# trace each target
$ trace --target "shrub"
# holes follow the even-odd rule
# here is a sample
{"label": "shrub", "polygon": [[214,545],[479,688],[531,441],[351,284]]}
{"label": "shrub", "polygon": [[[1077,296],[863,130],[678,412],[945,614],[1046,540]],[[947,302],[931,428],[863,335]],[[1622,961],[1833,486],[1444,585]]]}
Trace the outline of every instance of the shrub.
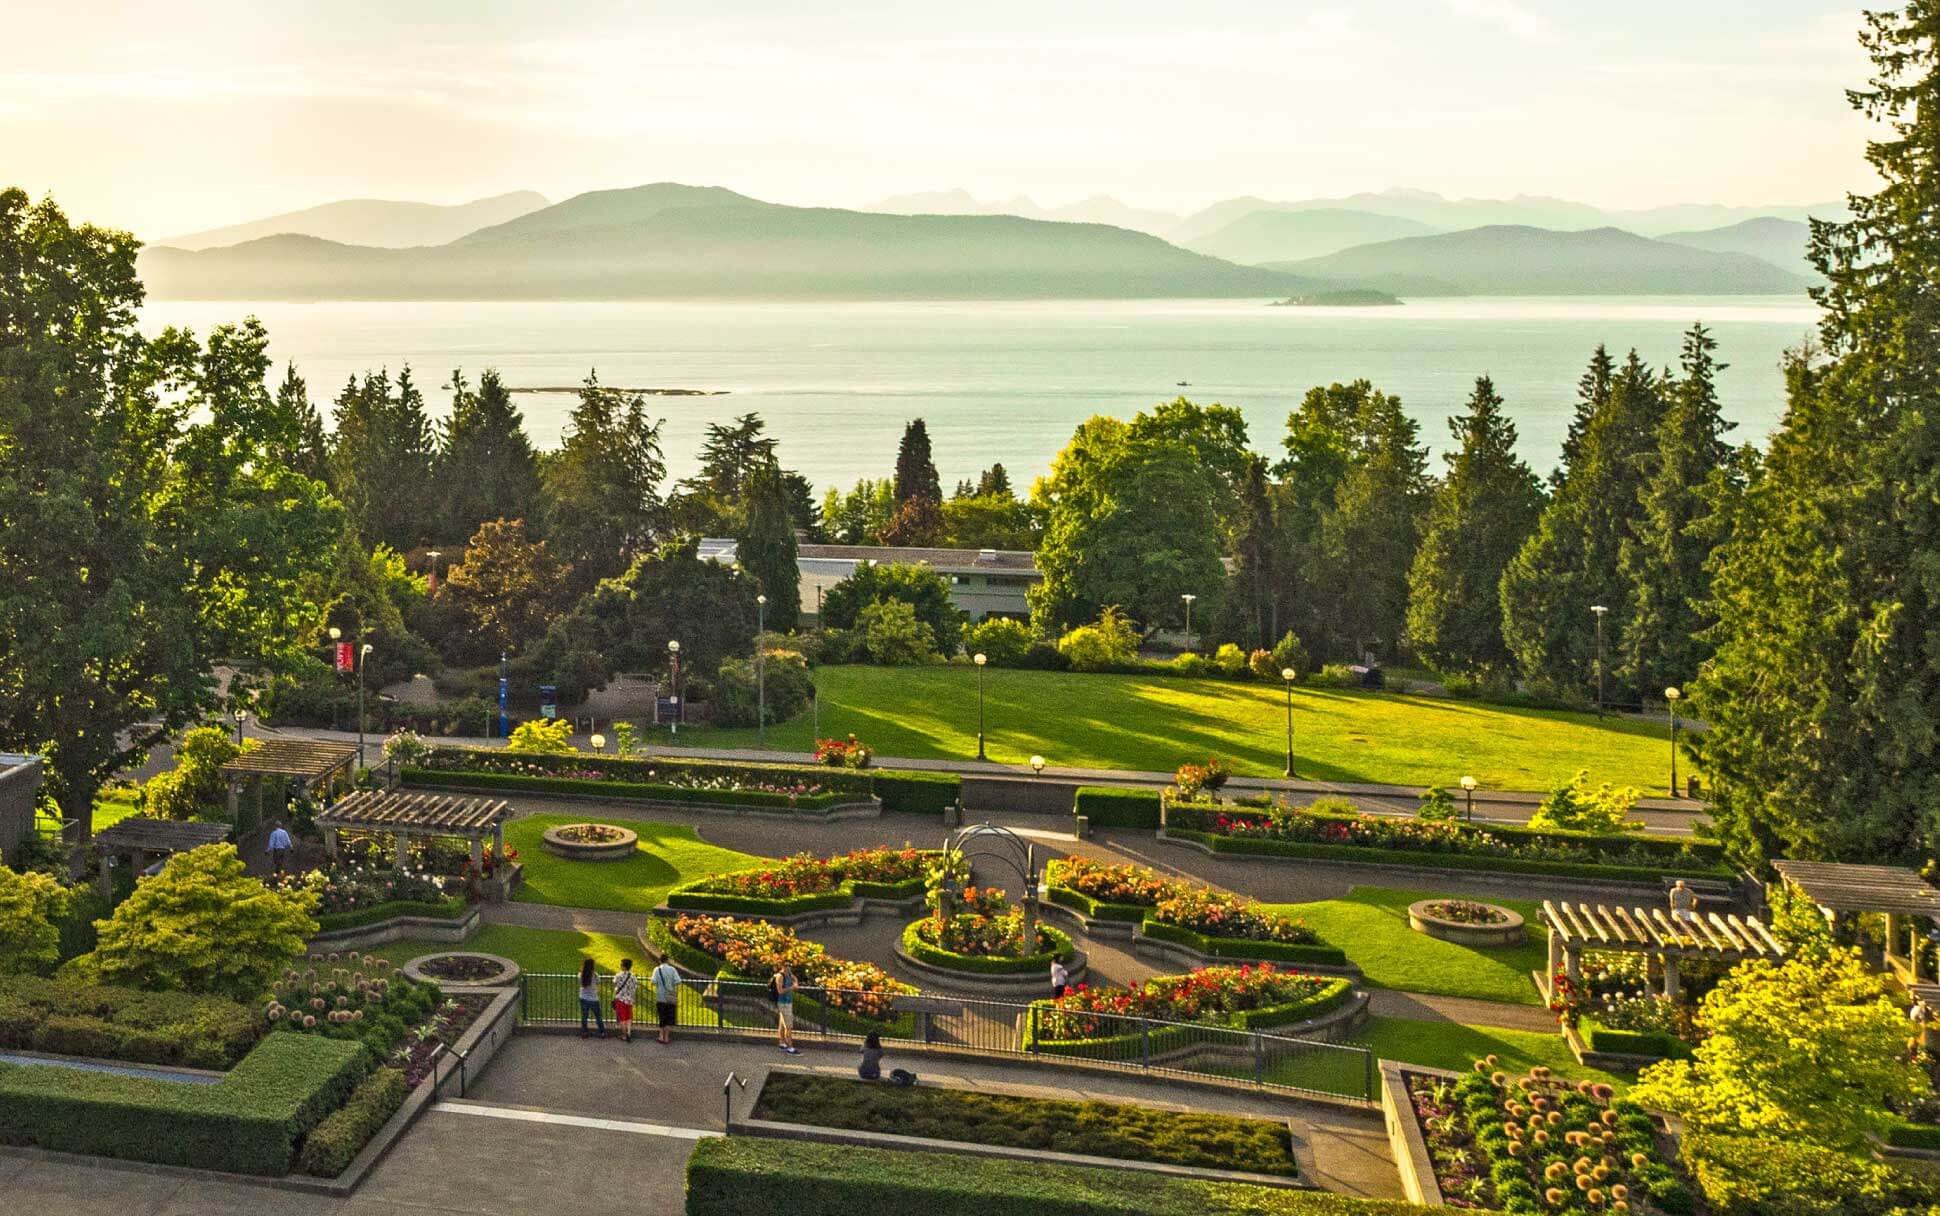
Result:
{"label": "shrub", "polygon": [[1034,639],[1027,625],[1012,618],[993,617],[966,628],[963,634],[963,648],[968,654],[984,653],[990,665],[1001,667],[1015,667],[1020,665],[1032,646]]}
{"label": "shrub", "polygon": [[1211,660],[1214,666],[1224,675],[1230,678],[1245,678],[1251,674],[1247,653],[1235,644],[1229,642],[1221,645],[1217,648]]}
{"label": "shrub", "polygon": [[904,770],[880,770],[873,775],[873,789],[883,811],[935,815],[942,815],[945,809],[959,802],[961,795],[961,777],[955,774]]}
{"label": "shrub", "polygon": [[1058,671],[1070,670],[1071,665],[1069,659],[1061,649],[1059,643],[1040,639],[1035,640],[1019,661],[1018,667],[1031,670]]}
{"label": "shrub", "polygon": [[1348,689],[1361,687],[1361,679],[1348,664],[1332,663],[1325,665],[1307,679],[1309,685],[1316,688],[1339,689]]}
{"label": "shrub", "polygon": [[900,600],[882,600],[864,607],[859,618],[865,648],[873,663],[889,666],[912,666],[933,663],[939,656],[933,631],[921,621],[912,605]]}
{"label": "shrub", "polygon": [[515,753],[570,755],[576,751],[570,740],[572,733],[572,724],[564,719],[535,719],[516,726],[508,740],[506,750]]}
{"label": "shrub", "polygon": [[1587,832],[1602,835],[1614,835],[1642,829],[1642,823],[1626,821],[1625,817],[1634,807],[1640,796],[1636,789],[1614,787],[1606,782],[1593,790],[1588,787],[1588,770],[1579,770],[1569,781],[1554,787],[1528,821],[1528,826],[1535,830]]}
{"label": "shrub", "polygon": [[1194,652],[1187,651],[1175,656],[1167,665],[1174,673],[1189,677],[1201,677],[1207,675],[1210,669],[1208,662],[1204,657]]}
{"label": "shrub", "polygon": [[48,875],[40,873],[20,873],[0,865],[0,973],[48,971],[60,961],[61,925],[74,901],[71,893]]}
{"label": "shrub", "polygon": [[383,753],[386,760],[399,767],[418,764],[431,749],[415,731],[404,729],[394,733],[387,738],[383,746]]}
{"label": "shrub", "polygon": [[1307,650],[1297,635],[1289,629],[1271,651],[1272,672],[1275,676],[1290,667],[1299,675],[1306,675],[1311,671],[1310,662]]}
{"label": "shrub", "polygon": [[397,1068],[379,1068],[362,1082],[342,1107],[322,1121],[305,1140],[299,1163],[303,1173],[333,1179],[342,1173],[365,1145],[402,1105],[409,1091],[404,1073]]}
{"label": "shrub", "polygon": [[152,777],[143,787],[143,805],[146,813],[162,818],[184,820],[191,818],[198,809],[216,803],[224,792],[220,769],[243,751],[225,728],[206,726],[187,731],[177,746],[175,768]]}
{"label": "shrub", "polygon": [[1074,814],[1085,815],[1093,826],[1156,830],[1161,822],[1161,796],[1157,790],[1091,786],[1078,788],[1074,797]]}
{"label": "shrub", "polygon": [[[990,917],[968,912],[952,917],[940,942],[937,917],[928,917],[909,923],[902,933],[901,944],[905,954],[930,965],[971,974],[1005,975],[1046,973],[1053,958],[1069,958],[1074,947],[1071,938],[1057,929],[1040,922],[1036,927],[1038,940],[1033,951],[1027,954],[1010,953],[1008,943],[1021,937],[1021,915],[1014,910],[1004,916]],[[1002,926],[983,933],[986,925]],[[1004,943],[1004,949],[985,948]]]}
{"label": "shrub", "polygon": [[852,733],[844,740],[829,738],[817,740],[814,755],[817,762],[831,767],[854,769],[867,768],[873,759],[873,751],[864,744]]}
{"label": "shrub", "polygon": [[[1714,1216],[1872,1216],[1930,1210],[1940,1199],[1940,1190],[1931,1179],[1819,1145],[1773,1137],[1687,1135],[1681,1143],[1681,1156]],[[1661,1201],[1653,1187],[1651,1198],[1667,1211],[1680,1210]],[[1691,1210],[1687,1196],[1683,1211]]]}
{"label": "shrub", "polygon": [[1445,788],[1438,785],[1428,788],[1420,798],[1415,817],[1423,820],[1436,821],[1454,820],[1457,816],[1457,809],[1454,799]]}
{"label": "shrub", "polygon": [[712,698],[709,703],[714,723],[723,726],[756,725],[764,698],[768,722],[772,724],[792,718],[806,709],[814,692],[813,682],[803,656],[798,652],[769,649],[764,654],[762,671],[758,672],[753,659],[731,658],[721,661]]}
{"label": "shrub", "polygon": [[1138,635],[1131,622],[1114,607],[1107,607],[1096,623],[1078,627],[1065,634],[1058,642],[1058,649],[1074,671],[1102,671],[1131,664],[1136,658]]}
{"label": "shrub", "polygon": [[1281,668],[1276,666],[1272,652],[1265,649],[1254,649],[1247,658],[1247,665],[1255,678],[1262,680],[1281,680]]}

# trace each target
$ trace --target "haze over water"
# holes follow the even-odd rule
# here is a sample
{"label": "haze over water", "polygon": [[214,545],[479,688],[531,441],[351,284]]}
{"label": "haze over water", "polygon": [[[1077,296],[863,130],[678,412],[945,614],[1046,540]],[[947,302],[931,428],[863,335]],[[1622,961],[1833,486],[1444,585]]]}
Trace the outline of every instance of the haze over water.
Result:
{"label": "haze over water", "polygon": [[[756,410],[780,440],[783,460],[822,487],[889,475],[905,421],[926,418],[945,488],[998,460],[1023,484],[1046,469],[1079,422],[1097,412],[1123,416],[1179,394],[1242,409],[1254,449],[1277,457],[1287,413],[1311,385],[1364,377],[1401,398],[1434,452],[1447,445],[1446,416],[1459,412],[1477,374],[1490,373],[1520,431],[1521,454],[1542,474],[1555,466],[1583,368],[1598,341],[1620,356],[1633,345],[1653,367],[1676,361],[1681,331],[1701,319],[1720,342],[1718,390],[1736,442],[1762,442],[1784,409],[1779,356],[1814,329],[1818,312],[1797,297],[1470,298],[1420,301],[1393,308],[1273,308],[1258,300],[782,303],[594,302],[151,302],[143,312],[144,328],[208,326],[254,314],[267,325],[276,366],[294,359],[328,425],[330,403],[349,375],[410,364],[436,418],[449,408],[442,386],[455,366],[471,376],[495,366],[513,388],[577,385],[592,367],[613,387],[728,390],[725,396],[655,398],[650,411],[667,419],[661,435],[672,477],[691,473],[705,424]],[[555,446],[574,400],[567,394],[519,394],[529,433],[540,447]]]}

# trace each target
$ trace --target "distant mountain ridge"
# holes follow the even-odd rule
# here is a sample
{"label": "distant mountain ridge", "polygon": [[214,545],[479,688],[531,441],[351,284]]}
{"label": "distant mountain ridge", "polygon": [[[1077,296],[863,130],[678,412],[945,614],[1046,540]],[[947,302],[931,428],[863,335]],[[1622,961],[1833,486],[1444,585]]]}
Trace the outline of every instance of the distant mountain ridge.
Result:
{"label": "distant mountain ridge", "polygon": [[1810,236],[1810,226],[1800,221],[1764,216],[1720,228],[1697,231],[1667,233],[1659,239],[1667,242],[1711,251],[1742,253],[1759,258],[1781,268],[1815,277],[1817,273],[1806,260]]}
{"label": "distant mountain ridge", "polygon": [[1806,278],[1743,252],[1716,252],[1652,239],[1611,227],[1567,233],[1521,225],[1491,225],[1468,230],[1367,244],[1322,257],[1270,264],[1269,268],[1342,286],[1388,291],[1397,295],[1785,294],[1804,290]]}
{"label": "distant mountain ridge", "polygon": [[301,235],[347,244],[394,248],[445,244],[479,228],[500,223],[549,206],[547,198],[533,191],[518,191],[450,206],[418,202],[364,199],[339,201],[228,226],[168,238],[155,243],[190,250],[227,246],[277,235]]}
{"label": "distant mountain ridge", "polygon": [[1037,298],[1275,297],[1296,293],[1314,284],[1280,272],[1241,266],[1178,248],[1149,235],[1106,225],[1057,223],[1003,216],[909,216],[775,205],[721,188],[662,184],[584,194],[433,247],[385,249],[283,235],[197,252],[156,246],[143,252],[141,269],[152,296],[163,298],[272,299]]}
{"label": "distant mountain ridge", "polygon": [[1404,237],[1434,234],[1443,230],[1410,219],[1343,209],[1321,208],[1302,211],[1254,211],[1185,245],[1192,250],[1243,264],[1264,264],[1322,256],[1363,244]]}
{"label": "distant mountain ridge", "polygon": [[1181,222],[1182,217],[1172,212],[1131,206],[1107,195],[1101,195],[1046,209],[1027,196],[1019,195],[1007,201],[980,201],[967,190],[960,189],[897,195],[866,206],[861,210],[877,213],[912,215],[1006,215],[1059,222],[1102,223],[1164,237]]}

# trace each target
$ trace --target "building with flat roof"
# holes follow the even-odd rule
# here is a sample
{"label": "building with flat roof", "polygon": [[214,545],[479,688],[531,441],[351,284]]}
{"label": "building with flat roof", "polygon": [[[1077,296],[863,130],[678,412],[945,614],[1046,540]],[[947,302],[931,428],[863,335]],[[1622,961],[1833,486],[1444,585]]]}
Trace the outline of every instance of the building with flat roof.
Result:
{"label": "building with flat roof", "polygon": [[34,809],[42,775],[42,761],[40,757],[0,752],[0,855],[11,857],[15,850],[34,832]]}
{"label": "building with flat roof", "polygon": [[[797,548],[803,623],[819,625],[821,596],[831,587],[850,576],[863,563],[929,565],[950,582],[952,602],[974,623],[993,617],[1028,618],[1030,610],[1025,593],[1043,579],[1029,551],[814,544],[803,543]],[[699,543],[698,557],[728,564],[737,561],[737,541],[732,538],[705,538]]]}

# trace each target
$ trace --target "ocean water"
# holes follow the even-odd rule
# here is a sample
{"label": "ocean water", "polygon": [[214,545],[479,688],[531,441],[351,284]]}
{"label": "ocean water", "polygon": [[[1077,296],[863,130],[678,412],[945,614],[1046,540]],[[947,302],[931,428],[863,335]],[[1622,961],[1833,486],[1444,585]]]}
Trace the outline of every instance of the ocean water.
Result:
{"label": "ocean water", "polygon": [[[576,385],[594,368],[609,386],[709,390],[723,395],[654,399],[670,470],[676,478],[692,470],[704,425],[756,410],[780,440],[783,459],[822,487],[889,475],[905,421],[925,418],[945,487],[1001,460],[1020,485],[1045,470],[1078,423],[1097,412],[1121,416],[1181,394],[1242,409],[1255,450],[1277,455],[1287,414],[1309,386],[1364,377],[1401,398],[1434,451],[1447,446],[1446,418],[1459,410],[1477,374],[1490,374],[1520,432],[1521,453],[1541,473],[1555,465],[1582,369],[1598,341],[1620,354],[1633,346],[1654,366],[1676,360],[1681,330],[1702,320],[1720,341],[1720,393],[1737,441],[1762,442],[1783,412],[1780,355],[1813,331],[1818,311],[1803,297],[1548,297],[1429,300],[1387,308],[1267,307],[1259,300],[795,303],[555,302],[153,302],[144,309],[143,326],[186,325],[196,329],[254,314],[268,327],[276,361],[295,360],[321,410],[352,373],[411,365],[435,415],[449,408],[443,386],[452,370],[496,367],[514,388]],[[565,393],[517,396],[536,443],[555,445],[574,399]]]}

